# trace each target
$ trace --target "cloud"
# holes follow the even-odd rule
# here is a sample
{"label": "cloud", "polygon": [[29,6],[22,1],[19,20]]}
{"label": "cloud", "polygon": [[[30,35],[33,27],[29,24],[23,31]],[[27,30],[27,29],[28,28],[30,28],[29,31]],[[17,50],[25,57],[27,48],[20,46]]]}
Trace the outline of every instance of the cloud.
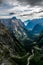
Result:
{"label": "cloud", "polygon": [[[43,3],[43,0],[0,0],[0,5],[1,3],[0,8],[0,18],[3,18],[1,17],[6,18],[4,17],[8,18],[7,17],[9,18],[15,16],[18,18],[19,18],[24,21],[24,20],[29,19],[31,19],[43,17],[43,5],[42,7]],[[24,6],[24,4],[25,4],[25,5]]]}
{"label": "cloud", "polygon": [[17,0],[20,2],[24,4],[26,3],[32,5],[42,5],[43,0]]}
{"label": "cloud", "polygon": [[43,6],[43,0],[0,0],[0,4],[4,4],[2,3],[6,4],[4,3],[9,4],[13,4],[15,2],[19,2],[20,5],[20,2],[23,6],[25,4],[26,5],[31,5],[36,6],[34,5],[39,5]]}
{"label": "cloud", "polygon": [[0,0],[0,3],[2,3],[2,0]]}

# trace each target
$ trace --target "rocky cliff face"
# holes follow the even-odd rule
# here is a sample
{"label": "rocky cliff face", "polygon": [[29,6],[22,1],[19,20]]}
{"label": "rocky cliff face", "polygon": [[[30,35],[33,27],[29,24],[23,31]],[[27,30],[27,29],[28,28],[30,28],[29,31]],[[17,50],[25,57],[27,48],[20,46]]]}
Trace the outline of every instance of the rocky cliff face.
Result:
{"label": "rocky cliff face", "polygon": [[[5,27],[3,24],[0,23],[0,65],[13,65],[13,63],[16,65],[18,65],[18,61],[16,61],[16,59],[18,59],[21,58],[21,56],[22,56],[26,54],[26,52],[25,49],[23,48],[23,45],[20,44],[18,40],[10,34],[10,32]],[[12,62],[12,59],[14,58],[14,60],[13,60],[14,62]],[[23,52],[21,53],[21,52]],[[15,60],[15,61],[14,60]]]}

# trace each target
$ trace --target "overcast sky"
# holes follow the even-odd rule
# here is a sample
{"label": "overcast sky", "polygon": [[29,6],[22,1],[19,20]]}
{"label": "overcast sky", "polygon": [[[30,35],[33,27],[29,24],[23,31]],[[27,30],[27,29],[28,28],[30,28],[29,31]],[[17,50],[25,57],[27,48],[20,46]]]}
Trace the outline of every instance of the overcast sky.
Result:
{"label": "overcast sky", "polygon": [[3,18],[1,17],[6,18],[4,17],[9,18],[15,16],[18,18],[19,18],[24,21],[24,20],[28,19],[32,19],[39,18],[43,17],[43,0],[0,0],[0,18]]}

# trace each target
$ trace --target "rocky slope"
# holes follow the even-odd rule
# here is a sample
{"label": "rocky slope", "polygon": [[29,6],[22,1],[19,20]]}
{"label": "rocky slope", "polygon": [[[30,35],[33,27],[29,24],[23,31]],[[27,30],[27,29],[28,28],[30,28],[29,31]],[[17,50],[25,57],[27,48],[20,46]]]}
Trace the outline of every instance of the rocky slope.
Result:
{"label": "rocky slope", "polygon": [[26,51],[21,43],[19,43],[19,42],[14,36],[13,38],[13,33],[11,36],[11,33],[6,29],[4,25],[0,23],[0,65],[26,65],[27,62],[26,62],[29,55],[29,53],[26,53]]}
{"label": "rocky slope", "polygon": [[28,47],[30,42],[31,45],[32,41],[29,37],[29,35],[28,37],[29,33],[24,27],[24,26],[23,22],[15,17],[11,18],[13,19],[0,19],[0,22],[5,25],[6,28],[12,33],[13,33],[13,37],[14,36],[18,39],[16,40],[20,40],[18,41],[24,45],[24,43],[26,48],[26,42]]}

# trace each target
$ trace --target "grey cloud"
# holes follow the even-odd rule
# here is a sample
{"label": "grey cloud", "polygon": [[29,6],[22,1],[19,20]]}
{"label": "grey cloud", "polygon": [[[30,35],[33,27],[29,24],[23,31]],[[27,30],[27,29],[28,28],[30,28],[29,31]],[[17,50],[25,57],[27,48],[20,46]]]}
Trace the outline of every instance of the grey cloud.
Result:
{"label": "grey cloud", "polygon": [[43,10],[42,10],[38,12],[34,12],[37,14],[38,13],[42,13],[43,11]]}
{"label": "grey cloud", "polygon": [[9,15],[13,15],[16,14],[12,12],[10,13],[9,14]]}
{"label": "grey cloud", "polygon": [[7,0],[0,0],[0,4],[1,3],[5,1],[9,1],[7,2],[11,1],[14,2],[14,1],[18,1],[23,4],[27,4],[34,5],[42,5],[43,4],[43,0],[8,0],[10,1]]}
{"label": "grey cloud", "polygon": [[36,5],[43,5],[43,0],[8,0],[10,1],[6,0],[0,0],[0,4],[4,2],[5,1],[9,1],[7,2],[11,1],[14,2],[15,1],[19,1],[21,3],[23,4],[21,5],[25,4]]}
{"label": "grey cloud", "polygon": [[30,14],[24,14],[19,16],[32,16],[34,14],[32,13]]}
{"label": "grey cloud", "polygon": [[43,15],[39,16],[42,17],[43,17]]}
{"label": "grey cloud", "polygon": [[20,2],[25,4],[26,3],[32,5],[41,5],[41,4],[43,1],[43,0],[17,0]]}
{"label": "grey cloud", "polygon": [[[19,16],[31,16],[35,14],[43,13],[43,10],[42,10],[38,12],[33,12],[30,14],[25,14]],[[43,17],[42,14],[41,17]]]}
{"label": "grey cloud", "polygon": [[2,2],[2,0],[0,0],[0,5]]}

